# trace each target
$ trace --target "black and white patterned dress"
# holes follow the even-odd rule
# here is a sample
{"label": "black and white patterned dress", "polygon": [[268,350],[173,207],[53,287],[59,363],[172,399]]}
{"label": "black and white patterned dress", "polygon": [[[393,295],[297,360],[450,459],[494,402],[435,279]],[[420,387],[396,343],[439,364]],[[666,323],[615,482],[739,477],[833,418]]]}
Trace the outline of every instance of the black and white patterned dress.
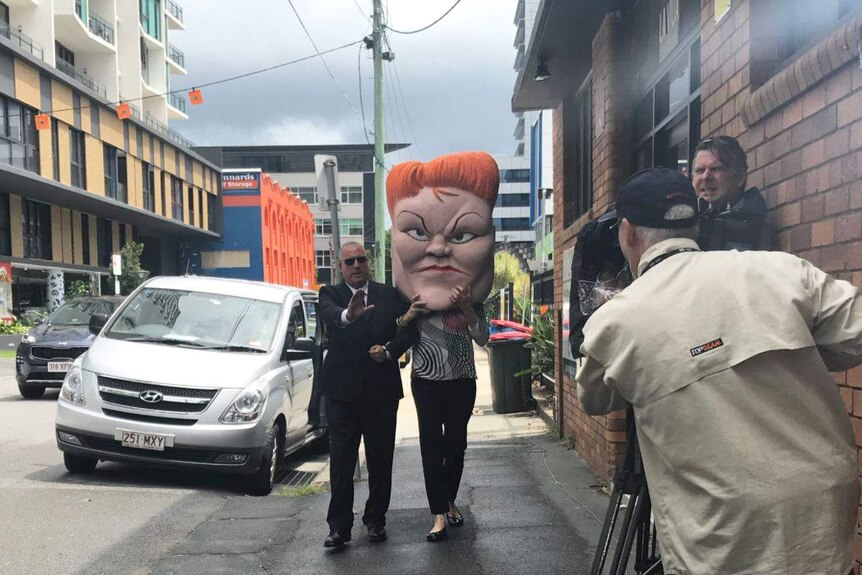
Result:
{"label": "black and white patterned dress", "polygon": [[476,373],[473,349],[473,340],[481,346],[488,342],[489,326],[482,313],[478,309],[479,319],[476,325],[470,327],[461,310],[451,310],[432,314],[421,318],[417,321],[418,341],[413,347],[412,370],[412,377],[433,380],[476,379]]}

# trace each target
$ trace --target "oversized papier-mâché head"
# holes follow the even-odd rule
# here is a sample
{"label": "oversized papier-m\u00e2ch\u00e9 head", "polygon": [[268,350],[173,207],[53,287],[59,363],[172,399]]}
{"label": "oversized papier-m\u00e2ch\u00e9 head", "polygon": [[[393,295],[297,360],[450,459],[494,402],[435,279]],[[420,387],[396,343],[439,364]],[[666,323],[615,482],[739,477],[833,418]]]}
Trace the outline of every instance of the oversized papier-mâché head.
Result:
{"label": "oversized papier-m\u00e2ch\u00e9 head", "polygon": [[386,186],[387,205],[392,222],[391,250],[393,279],[400,293],[409,299],[418,294],[430,310],[439,311],[451,308],[450,293],[455,286],[470,286],[474,303],[482,303],[490,293],[494,274],[494,231],[492,213],[499,187],[499,173],[497,163],[489,154],[481,152],[463,152],[441,156],[426,163],[412,161],[394,165],[388,176]]}

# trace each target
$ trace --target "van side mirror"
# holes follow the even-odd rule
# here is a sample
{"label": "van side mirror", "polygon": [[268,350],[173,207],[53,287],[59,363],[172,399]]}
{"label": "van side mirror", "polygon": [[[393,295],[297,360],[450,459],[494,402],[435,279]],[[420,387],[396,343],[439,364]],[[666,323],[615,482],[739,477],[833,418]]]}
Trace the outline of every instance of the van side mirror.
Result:
{"label": "van side mirror", "polygon": [[103,314],[94,314],[90,317],[88,326],[89,332],[93,335],[98,335],[104,327],[107,322],[107,315]]}
{"label": "van side mirror", "polygon": [[285,361],[292,361],[308,359],[312,359],[315,348],[315,344],[313,338],[301,337],[295,339],[293,346],[289,349],[285,349],[281,358]]}

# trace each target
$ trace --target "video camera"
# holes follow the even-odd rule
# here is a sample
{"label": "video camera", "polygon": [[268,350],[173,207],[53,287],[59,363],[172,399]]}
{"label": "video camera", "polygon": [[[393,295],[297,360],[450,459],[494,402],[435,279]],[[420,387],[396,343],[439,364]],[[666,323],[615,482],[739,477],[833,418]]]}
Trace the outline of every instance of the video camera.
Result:
{"label": "video camera", "polygon": [[[583,341],[583,328],[590,315],[603,304],[631,283],[633,279],[620,247],[617,232],[618,222],[616,210],[611,209],[594,221],[586,223],[578,233],[572,261],[572,279],[569,297],[569,340],[573,357],[580,357],[579,347]],[[707,208],[698,213],[698,222],[700,229],[698,244],[703,251],[766,249],[768,245],[768,231],[765,225],[766,204],[755,187],[745,193],[747,201],[736,204],[746,209],[727,208],[722,210]]]}

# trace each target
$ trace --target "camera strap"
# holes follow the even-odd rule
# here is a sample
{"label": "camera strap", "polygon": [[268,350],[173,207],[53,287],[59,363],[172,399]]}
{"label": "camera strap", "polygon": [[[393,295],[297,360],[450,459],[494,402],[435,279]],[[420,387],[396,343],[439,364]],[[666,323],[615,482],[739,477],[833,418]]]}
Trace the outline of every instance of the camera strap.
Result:
{"label": "camera strap", "polygon": [[695,248],[679,248],[660,255],[654,258],[648,263],[644,269],[639,275],[639,277],[644,275],[648,271],[658,264],[674,255],[681,253],[688,252],[696,252],[701,251]]}

